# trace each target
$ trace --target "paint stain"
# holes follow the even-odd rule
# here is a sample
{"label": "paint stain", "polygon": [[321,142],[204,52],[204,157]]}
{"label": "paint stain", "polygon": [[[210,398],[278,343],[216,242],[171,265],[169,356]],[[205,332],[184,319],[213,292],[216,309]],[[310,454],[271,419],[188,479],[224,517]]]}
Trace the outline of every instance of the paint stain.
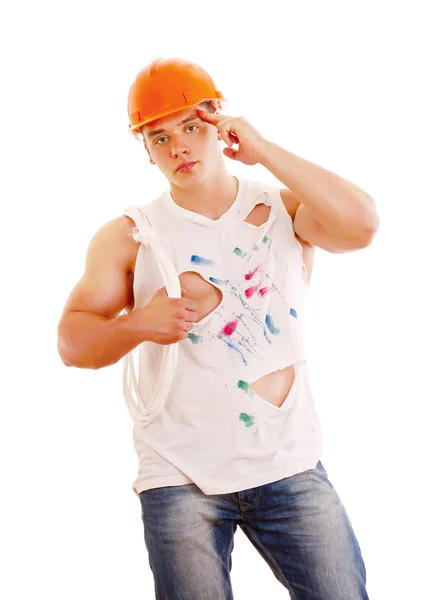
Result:
{"label": "paint stain", "polygon": [[[264,324],[263,320],[259,318],[255,310],[252,310],[243,297],[232,284],[230,292],[241,302],[242,306],[246,309],[247,315],[255,324],[262,328],[264,336],[268,343],[272,345],[272,342],[268,336],[267,329]],[[238,316],[241,320],[241,321],[245,326],[249,333],[251,341],[255,341],[256,337],[250,329],[246,322],[242,319],[242,315]]]}
{"label": "paint stain", "polygon": [[218,285],[225,285],[229,283],[229,280],[221,280],[211,277],[209,277],[209,281],[210,281]]}
{"label": "paint stain", "polygon": [[268,248],[270,248],[271,243],[271,239],[266,236],[264,236],[262,242],[263,243],[268,244]]}
{"label": "paint stain", "polygon": [[[284,297],[283,296],[280,292],[278,288],[274,283],[271,278],[271,276],[267,273],[265,273],[265,277],[270,280],[273,288],[279,295],[282,300],[284,305],[287,307],[287,304]],[[284,284],[284,280],[279,282],[283,285]]]}
{"label": "paint stain", "polygon": [[191,263],[206,266],[211,266],[215,264],[213,260],[198,256],[199,255],[192,255],[191,258]]}
{"label": "paint stain", "polygon": [[254,244],[253,249],[254,251],[258,251],[259,250],[259,246],[255,245]]}
{"label": "paint stain", "polygon": [[253,395],[253,392],[251,388],[249,383],[245,381],[241,380],[239,380],[237,384],[238,389],[240,389],[246,393],[250,394],[248,395]]}
{"label": "paint stain", "polygon": [[270,292],[274,290],[274,287],[272,286],[267,286],[260,289],[259,288],[259,293],[263,296]]}
{"label": "paint stain", "polygon": [[251,427],[254,423],[254,417],[249,415],[246,413],[240,413],[239,418],[245,425],[247,427]]}
{"label": "paint stain", "polygon": [[226,335],[230,336],[235,331],[239,321],[237,319],[226,324],[223,329],[222,332]]}
{"label": "paint stain", "polygon": [[187,337],[187,338],[191,340],[194,345],[198,344],[201,339],[202,338],[198,335],[194,334],[190,332]]}
{"label": "paint stain", "polygon": [[260,284],[258,284],[256,285],[246,289],[245,291],[245,295],[247,298],[251,298],[253,294],[257,291],[260,286]]}
{"label": "paint stain", "polygon": [[294,317],[295,318],[297,318],[297,313],[295,309],[291,308],[290,307],[290,312],[289,310],[290,315]]}
{"label": "paint stain", "polygon": [[236,247],[233,252],[235,253],[235,255],[240,257],[243,258],[247,256],[247,252],[242,251],[240,248]]}
{"label": "paint stain", "polygon": [[232,350],[238,352],[241,356],[244,365],[247,365],[247,362],[243,354],[239,348],[238,348],[226,338],[221,336],[218,336],[218,338],[225,342],[228,347]]}
{"label": "paint stain", "polygon": [[244,275],[246,281],[252,279],[259,269],[260,267],[260,265],[258,265],[255,269],[247,274]]}
{"label": "paint stain", "polygon": [[268,314],[266,314],[265,321],[268,328],[271,333],[277,335],[280,333],[280,329],[278,328],[274,325],[272,317]]}

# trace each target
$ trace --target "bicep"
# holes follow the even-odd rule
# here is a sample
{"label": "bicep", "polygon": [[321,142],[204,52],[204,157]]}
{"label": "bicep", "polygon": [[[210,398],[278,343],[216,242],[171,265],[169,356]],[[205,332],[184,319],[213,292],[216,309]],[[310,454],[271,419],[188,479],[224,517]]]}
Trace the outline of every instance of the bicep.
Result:
{"label": "bicep", "polygon": [[133,282],[132,274],[129,268],[131,251],[137,252],[137,243],[127,237],[131,227],[125,227],[126,222],[121,217],[104,225],[93,237],[87,249],[84,274],[72,290],[64,308],[63,314],[74,311],[84,311],[108,318],[113,318],[132,302],[133,292],[132,286]]}
{"label": "bicep", "polygon": [[313,245],[331,253],[346,253],[360,248],[356,238],[347,239],[339,236],[327,230],[312,214],[303,204],[299,204],[293,223],[294,230],[300,242],[304,245]]}

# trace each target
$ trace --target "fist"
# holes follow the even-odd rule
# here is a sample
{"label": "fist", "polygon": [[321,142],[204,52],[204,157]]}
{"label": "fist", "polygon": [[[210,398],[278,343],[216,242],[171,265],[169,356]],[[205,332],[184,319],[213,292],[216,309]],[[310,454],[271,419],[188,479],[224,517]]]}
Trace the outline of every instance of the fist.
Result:
{"label": "fist", "polygon": [[192,328],[198,317],[197,312],[197,303],[187,296],[187,290],[181,287],[182,298],[172,298],[167,295],[165,286],[156,292],[151,300],[141,311],[143,319],[143,326],[146,331],[146,339],[155,343],[165,345],[175,343],[186,338],[189,332]]}

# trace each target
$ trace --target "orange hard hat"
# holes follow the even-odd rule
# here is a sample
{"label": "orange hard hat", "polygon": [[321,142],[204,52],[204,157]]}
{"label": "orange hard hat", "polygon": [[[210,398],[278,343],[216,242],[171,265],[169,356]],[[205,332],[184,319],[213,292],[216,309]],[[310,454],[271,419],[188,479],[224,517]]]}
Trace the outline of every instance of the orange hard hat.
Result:
{"label": "orange hard hat", "polygon": [[140,127],[162,117],[209,100],[217,113],[226,101],[221,92],[217,90],[213,81],[207,72],[199,66],[191,62],[177,58],[169,59],[158,58],[138,73],[129,93],[128,102],[129,127],[131,133],[140,133]]}

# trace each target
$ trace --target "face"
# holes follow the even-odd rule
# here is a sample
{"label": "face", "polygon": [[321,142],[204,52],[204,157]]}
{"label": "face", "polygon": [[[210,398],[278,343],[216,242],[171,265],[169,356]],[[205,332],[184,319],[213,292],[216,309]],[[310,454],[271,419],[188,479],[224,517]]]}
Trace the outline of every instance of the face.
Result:
{"label": "face", "polygon": [[[224,165],[219,142],[219,136],[217,128],[201,120],[196,113],[196,107],[192,107],[156,120],[142,128],[144,139],[145,147],[149,155],[151,164],[156,165],[160,169],[170,182],[181,187],[191,185],[196,185],[199,180],[213,174]],[[189,162],[197,163],[189,170],[183,169],[177,170],[180,165]]]}

